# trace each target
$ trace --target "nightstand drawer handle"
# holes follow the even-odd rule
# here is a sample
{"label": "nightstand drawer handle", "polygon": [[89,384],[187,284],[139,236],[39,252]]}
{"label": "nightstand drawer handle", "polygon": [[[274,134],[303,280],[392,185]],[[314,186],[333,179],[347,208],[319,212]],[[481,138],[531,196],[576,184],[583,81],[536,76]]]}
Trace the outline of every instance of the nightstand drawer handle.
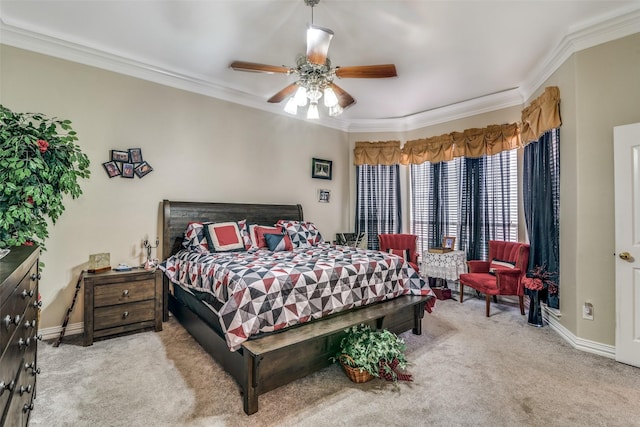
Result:
{"label": "nightstand drawer handle", "polygon": [[26,413],[34,409],[34,403],[32,402],[29,404],[25,404],[23,407],[23,412]]}
{"label": "nightstand drawer handle", "polygon": [[28,297],[33,297],[34,293],[34,290],[30,290],[28,293],[27,290],[23,290],[21,294],[21,295],[23,298],[24,299]]}
{"label": "nightstand drawer handle", "polygon": [[129,316],[129,312],[127,311],[125,311],[122,316],[123,319],[125,319]]}
{"label": "nightstand drawer handle", "polygon": [[31,280],[40,280],[41,278],[41,274],[39,273],[35,274],[35,273],[30,276]]}
{"label": "nightstand drawer handle", "polygon": [[129,294],[129,290],[127,289],[125,289],[122,294],[124,296],[122,297],[127,297]]}

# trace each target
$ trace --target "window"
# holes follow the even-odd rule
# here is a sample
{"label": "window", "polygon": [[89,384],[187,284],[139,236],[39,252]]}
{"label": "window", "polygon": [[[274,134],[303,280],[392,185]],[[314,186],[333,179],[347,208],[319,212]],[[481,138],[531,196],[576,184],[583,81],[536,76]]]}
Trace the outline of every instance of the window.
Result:
{"label": "window", "polygon": [[379,249],[378,234],[383,233],[398,233],[401,229],[400,193],[399,176],[399,165],[386,166],[382,165],[361,165],[357,167],[356,204],[356,232],[366,232],[369,249]]}
{"label": "window", "polygon": [[518,216],[517,181],[517,150],[509,150],[495,155],[478,158],[457,158],[452,161],[433,164],[428,162],[418,165],[411,165],[411,231],[418,235],[418,247],[421,252],[429,247],[441,246],[444,235],[457,236],[456,243],[457,248],[466,252],[469,259],[486,259],[488,250],[488,240],[495,240],[517,241]]}

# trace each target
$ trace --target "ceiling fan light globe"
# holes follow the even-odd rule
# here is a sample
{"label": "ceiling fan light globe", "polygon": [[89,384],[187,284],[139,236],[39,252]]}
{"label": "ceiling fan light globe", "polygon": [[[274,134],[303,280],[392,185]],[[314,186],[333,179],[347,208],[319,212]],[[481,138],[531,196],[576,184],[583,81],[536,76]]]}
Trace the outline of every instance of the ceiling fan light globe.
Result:
{"label": "ceiling fan light globe", "polygon": [[307,119],[319,119],[319,114],[318,110],[317,103],[310,103],[307,113]]}
{"label": "ceiling fan light globe", "polygon": [[330,107],[329,108],[329,115],[332,117],[334,117],[339,115],[345,110],[338,104],[335,105]]}
{"label": "ceiling fan light globe", "polygon": [[334,107],[332,106],[338,105],[338,100],[333,90],[329,87],[328,87],[324,89],[324,105],[329,108]]}
{"label": "ceiling fan light globe", "polygon": [[297,113],[298,106],[296,102],[295,97],[290,97],[288,101],[285,106],[284,111],[295,116]]}
{"label": "ceiling fan light globe", "polygon": [[307,93],[305,88],[301,86],[300,86],[297,90],[294,96],[295,101],[298,107],[304,107],[307,103]]}

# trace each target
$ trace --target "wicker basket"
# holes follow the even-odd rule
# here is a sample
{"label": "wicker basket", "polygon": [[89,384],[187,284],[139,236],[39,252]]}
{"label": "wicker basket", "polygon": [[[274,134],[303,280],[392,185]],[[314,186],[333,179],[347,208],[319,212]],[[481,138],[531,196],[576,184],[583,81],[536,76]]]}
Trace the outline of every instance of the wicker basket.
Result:
{"label": "wicker basket", "polygon": [[352,361],[353,363],[353,359],[349,356],[343,353],[339,359],[344,371],[350,380],[356,383],[364,383],[373,379],[375,377],[367,371],[352,367],[345,363],[344,359]]}

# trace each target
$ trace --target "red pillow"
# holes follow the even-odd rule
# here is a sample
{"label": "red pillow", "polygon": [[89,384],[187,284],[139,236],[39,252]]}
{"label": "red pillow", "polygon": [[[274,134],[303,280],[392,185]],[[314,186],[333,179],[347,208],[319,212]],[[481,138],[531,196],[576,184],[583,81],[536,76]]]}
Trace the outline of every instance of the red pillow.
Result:
{"label": "red pillow", "polygon": [[257,225],[253,228],[254,236],[255,236],[254,243],[258,248],[269,248],[265,240],[264,234],[282,234],[282,227],[276,226],[277,227],[263,226]]}
{"label": "red pillow", "polygon": [[245,249],[244,243],[237,222],[226,222],[224,223],[220,223],[208,224],[205,229],[207,233],[210,249],[219,252],[243,249]]}

